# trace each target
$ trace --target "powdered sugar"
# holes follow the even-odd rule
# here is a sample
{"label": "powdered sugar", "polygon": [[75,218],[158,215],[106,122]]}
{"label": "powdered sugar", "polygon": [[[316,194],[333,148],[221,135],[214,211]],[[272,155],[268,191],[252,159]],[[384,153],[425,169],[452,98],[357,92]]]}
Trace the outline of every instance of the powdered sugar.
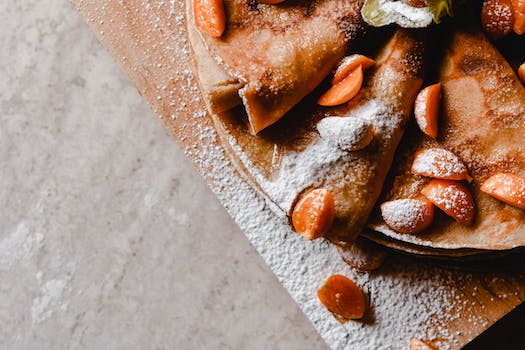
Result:
{"label": "powdered sugar", "polygon": [[317,128],[322,138],[335,144],[339,148],[346,151],[356,151],[365,148],[372,140],[374,136],[374,125],[361,118],[347,117],[328,117],[323,119],[317,124]]}
{"label": "powdered sugar", "polygon": [[[342,150],[337,144],[330,139],[319,137],[300,152],[290,152],[282,156],[278,175],[274,178],[269,179],[257,170],[248,157],[244,154],[234,138],[230,137],[228,141],[231,147],[236,151],[244,165],[255,179],[261,188],[275,203],[281,209],[278,214],[289,212],[294,201],[299,193],[308,188],[335,181],[339,181],[341,173],[351,173],[365,166],[367,160],[357,157],[355,153]],[[369,100],[354,110],[345,118],[356,119],[362,119],[364,123],[372,125],[379,142],[386,142],[395,129],[401,124],[402,117],[391,114],[381,101]]]}

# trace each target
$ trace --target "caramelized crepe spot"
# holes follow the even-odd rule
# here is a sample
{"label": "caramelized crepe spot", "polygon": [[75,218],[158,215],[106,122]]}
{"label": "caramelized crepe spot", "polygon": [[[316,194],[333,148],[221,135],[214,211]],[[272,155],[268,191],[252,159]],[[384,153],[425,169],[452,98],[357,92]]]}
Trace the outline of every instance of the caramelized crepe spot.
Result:
{"label": "caramelized crepe spot", "polygon": [[470,54],[465,54],[458,66],[461,71],[467,75],[476,75],[484,71],[490,71],[494,70],[494,63],[482,57],[478,57]]}
{"label": "caramelized crepe spot", "polygon": [[318,297],[321,302],[335,317],[339,322],[344,323],[352,319],[359,319],[364,316],[365,308],[365,296],[361,290],[353,281],[342,275],[333,275],[326,281],[324,285],[319,288],[318,293]]}
{"label": "caramelized crepe spot", "polygon": [[410,342],[410,350],[437,350],[439,349],[434,346],[429,344],[428,343],[418,339],[414,338],[412,338]]}

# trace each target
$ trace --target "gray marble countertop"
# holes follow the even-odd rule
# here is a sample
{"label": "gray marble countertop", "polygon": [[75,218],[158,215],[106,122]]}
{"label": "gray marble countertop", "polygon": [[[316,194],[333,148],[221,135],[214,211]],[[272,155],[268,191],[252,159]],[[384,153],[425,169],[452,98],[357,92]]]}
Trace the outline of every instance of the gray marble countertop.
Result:
{"label": "gray marble countertop", "polygon": [[0,280],[0,349],[322,349],[326,347],[311,325],[212,194],[142,99],[70,4],[65,1],[8,0],[0,2],[0,77]]}

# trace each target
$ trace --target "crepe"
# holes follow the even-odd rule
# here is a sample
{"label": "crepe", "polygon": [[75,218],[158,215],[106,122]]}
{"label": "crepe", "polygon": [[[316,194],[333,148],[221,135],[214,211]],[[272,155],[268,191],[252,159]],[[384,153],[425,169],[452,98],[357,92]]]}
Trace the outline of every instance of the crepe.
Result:
{"label": "crepe", "polygon": [[440,249],[429,247],[421,246],[397,240],[375,231],[370,231],[365,234],[366,238],[380,246],[388,248],[398,252],[420,257],[436,259],[440,259],[463,260],[467,258],[470,259],[485,259],[499,256],[496,251],[469,249]]}
{"label": "crepe", "polygon": [[[362,150],[349,152],[332,164],[324,179],[319,179],[322,187],[330,189],[334,195],[336,206],[336,217],[332,230],[327,237],[335,242],[352,240],[360,234],[378,198],[398,145],[404,133],[406,124],[409,120],[416,95],[422,84],[424,75],[427,46],[427,31],[398,30],[384,48],[376,59],[377,68],[370,76],[367,83],[356,97],[343,107],[330,110],[327,114],[352,118],[360,118],[373,125],[375,132],[373,141]],[[352,139],[355,135],[344,135],[346,140]]]}
{"label": "crepe", "polygon": [[397,240],[421,246],[443,249],[460,249],[505,250],[525,245],[525,212],[499,201],[480,191],[481,184],[492,175],[502,172],[509,172],[525,177],[525,89],[510,66],[477,26],[453,30],[449,35],[451,39],[445,52],[439,78],[443,93],[442,113],[439,128],[439,136],[435,142],[425,137],[413,126],[403,144],[387,183],[382,201],[418,197],[428,179],[409,173],[415,152],[421,149],[439,147],[453,152],[463,160],[474,180],[469,185],[478,209],[473,225],[465,226],[440,213],[427,231],[417,235],[399,234],[391,230],[382,220],[378,209],[369,224],[371,228]]}
{"label": "crepe", "polygon": [[[334,194],[336,205],[335,221],[328,238],[334,241],[351,241],[361,232],[376,201],[411,112],[414,100],[423,80],[426,31],[399,30],[393,36],[376,59],[377,65],[366,79],[366,84],[352,102],[339,108],[322,108],[315,105],[316,95],[307,98],[278,123],[254,137],[242,122],[243,109],[237,109],[222,113],[212,113],[215,127],[228,154],[242,176],[266,197],[268,203],[275,211],[290,216],[297,200],[301,194],[313,188],[327,188]],[[321,136],[317,123],[338,115],[351,120],[360,120],[372,127],[374,131],[372,141],[362,149],[350,151],[341,149],[330,135]],[[349,135],[356,138],[360,135]]]}
{"label": "crepe", "polygon": [[[210,80],[203,83],[205,94],[209,95],[212,111],[216,114],[225,110],[224,98],[231,100],[232,91],[238,90],[247,113],[250,131],[255,134],[275,123],[308,94],[317,87],[343,57],[345,53],[363,30],[364,25],[359,12],[363,0],[351,1],[328,0],[319,2],[290,1],[277,5],[267,5],[244,0],[225,0],[227,28],[222,37],[216,39],[203,33],[201,36],[207,50],[217,64],[213,66],[198,47],[193,46],[205,80]],[[189,10],[187,14],[193,31],[193,11]],[[192,0],[187,0],[187,8],[191,10]],[[228,96],[220,96],[222,92],[227,92]],[[197,44],[194,37],[191,44]]]}
{"label": "crepe", "polygon": [[239,80],[228,75],[219,65],[209,53],[196,28],[193,15],[193,1],[189,0],[186,4],[188,36],[194,53],[194,61],[198,74],[200,89],[209,108],[215,113],[219,113],[227,111],[242,103],[240,96],[238,94],[239,89],[244,85]]}

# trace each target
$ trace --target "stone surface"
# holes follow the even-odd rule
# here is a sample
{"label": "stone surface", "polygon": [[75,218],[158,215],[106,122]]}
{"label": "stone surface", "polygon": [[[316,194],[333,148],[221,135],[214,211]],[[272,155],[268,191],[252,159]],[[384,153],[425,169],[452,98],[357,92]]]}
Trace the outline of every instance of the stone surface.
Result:
{"label": "stone surface", "polygon": [[321,349],[326,347],[311,325],[218,202],[134,89],[70,4],[64,1],[9,0],[0,2],[0,77],[0,275],[0,348],[5,349],[154,349]]}

